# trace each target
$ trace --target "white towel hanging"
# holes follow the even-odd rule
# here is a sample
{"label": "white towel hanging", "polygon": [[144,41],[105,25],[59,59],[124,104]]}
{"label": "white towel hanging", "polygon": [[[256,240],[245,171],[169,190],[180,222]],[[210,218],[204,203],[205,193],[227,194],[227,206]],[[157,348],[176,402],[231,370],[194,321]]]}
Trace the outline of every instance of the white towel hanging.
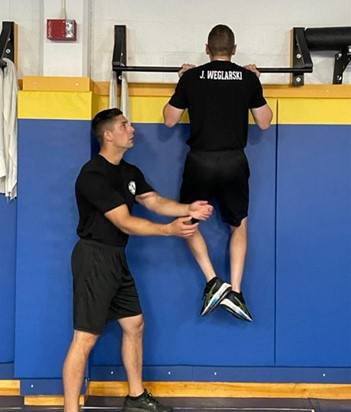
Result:
{"label": "white towel hanging", "polygon": [[3,156],[5,165],[6,173],[4,181],[4,190],[5,196],[11,199],[17,196],[17,104],[18,82],[16,69],[14,63],[10,60],[5,58],[4,60],[7,65],[3,70],[2,95],[0,97],[2,100],[2,110],[1,114],[2,122],[2,140]]}
{"label": "white towel hanging", "polygon": [[109,108],[113,108],[118,107],[117,94],[117,81],[116,72],[112,71],[110,79],[109,92]]}
{"label": "white towel hanging", "polygon": [[120,107],[125,117],[129,120],[130,120],[129,111],[129,101],[128,86],[127,73],[122,73],[121,88],[120,103]]}
{"label": "white towel hanging", "polygon": [[3,72],[0,68],[0,193],[5,193],[5,189],[6,167],[5,154],[4,139],[4,132],[3,109],[3,98],[4,100],[3,93]]}
{"label": "white towel hanging", "polygon": [[120,97],[118,100],[117,85],[117,79],[116,72],[113,71],[111,75],[110,81],[109,94],[109,108],[119,107],[123,113],[126,118],[130,121],[129,112],[129,102],[128,85],[127,74],[122,72],[121,79],[121,90]]}

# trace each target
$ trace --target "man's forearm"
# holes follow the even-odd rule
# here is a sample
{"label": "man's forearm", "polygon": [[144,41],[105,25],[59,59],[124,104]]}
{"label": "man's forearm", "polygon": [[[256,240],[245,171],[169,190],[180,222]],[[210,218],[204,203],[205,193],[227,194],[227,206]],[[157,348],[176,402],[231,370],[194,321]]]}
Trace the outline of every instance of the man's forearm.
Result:
{"label": "man's forearm", "polygon": [[126,234],[133,235],[148,236],[152,235],[161,236],[179,236],[185,238],[192,236],[197,229],[198,225],[197,223],[193,224],[189,224],[189,217],[180,217],[167,224],[156,223],[146,219],[130,215],[125,209],[116,208],[112,211],[106,213],[105,216],[117,227]]}
{"label": "man's forearm", "polygon": [[128,219],[123,220],[123,222],[112,222],[121,230],[125,233],[129,235],[134,235],[147,236],[151,235],[162,236],[167,236],[171,235],[169,225],[167,224],[156,223],[146,219],[134,216],[129,216]]}
{"label": "man's forearm", "polygon": [[156,213],[165,216],[175,217],[184,216],[189,216],[189,204],[182,204],[170,199],[164,197],[158,196],[151,208],[149,209]]}

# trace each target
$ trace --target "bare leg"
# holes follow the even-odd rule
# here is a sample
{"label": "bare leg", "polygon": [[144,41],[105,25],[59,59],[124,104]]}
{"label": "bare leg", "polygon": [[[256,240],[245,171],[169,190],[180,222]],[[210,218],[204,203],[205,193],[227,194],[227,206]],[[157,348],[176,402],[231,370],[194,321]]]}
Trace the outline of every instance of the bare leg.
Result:
{"label": "bare leg", "polygon": [[230,256],[231,278],[231,282],[233,291],[237,292],[241,292],[241,283],[243,275],[247,249],[247,217],[241,221],[240,227],[231,227],[232,232],[230,242]]}
{"label": "bare leg", "polygon": [[83,381],[86,364],[91,350],[94,346],[97,340],[99,335],[75,330],[73,338],[64,363],[63,372],[64,394],[64,412],[79,412],[79,398]]}
{"label": "bare leg", "polygon": [[122,357],[128,380],[129,390],[129,396],[138,396],[142,394],[144,390],[142,379],[143,349],[143,336],[144,322],[142,314],[135,316],[119,319],[119,322],[123,331],[122,344]]}
{"label": "bare leg", "polygon": [[213,278],[217,276],[211,262],[208,252],[208,249],[204,238],[198,229],[191,238],[186,239],[187,243],[191,250],[205,277],[207,282]]}

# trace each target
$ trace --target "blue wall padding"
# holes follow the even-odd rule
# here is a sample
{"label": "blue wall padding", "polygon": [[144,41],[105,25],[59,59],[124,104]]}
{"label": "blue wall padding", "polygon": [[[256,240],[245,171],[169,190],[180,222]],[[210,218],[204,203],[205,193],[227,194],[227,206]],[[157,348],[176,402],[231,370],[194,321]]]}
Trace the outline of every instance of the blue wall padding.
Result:
{"label": "blue wall padding", "polygon": [[[274,365],[274,298],[275,276],[274,267],[276,126],[265,132],[260,132],[256,126],[251,126],[249,143],[247,151],[251,164],[251,186],[252,198],[249,225],[250,246],[243,284],[244,293],[255,320],[253,324],[238,321],[221,308],[203,319],[199,315],[205,281],[195,261],[183,240],[178,238],[142,237],[132,237],[127,248],[130,266],[136,280],[146,320],[145,341],[145,365]],[[185,141],[189,133],[189,125],[179,125],[170,130],[162,125],[148,124],[135,124],[136,130],[135,146],[127,155],[127,159],[141,168],[148,180],[160,194],[173,198],[178,196],[186,149]],[[229,281],[229,263],[228,252],[229,230],[222,222],[217,210],[215,215],[201,227],[207,239],[213,262],[220,276]],[[110,325],[94,351],[93,365],[116,364],[121,363],[119,352],[120,334],[115,334],[116,325]],[[135,208],[137,214],[161,221],[170,221],[145,212],[140,206]]]}
{"label": "blue wall padding", "polygon": [[277,323],[276,327],[277,339],[277,364],[284,366],[351,366],[351,217],[351,126],[306,126],[279,126],[278,155],[277,213]]}
{"label": "blue wall padding", "polygon": [[16,210],[17,200],[9,201],[4,195],[0,194],[0,284],[0,363],[14,362],[14,347],[15,325],[15,296],[16,248]]}
{"label": "blue wall padding", "polygon": [[206,367],[201,366],[193,368],[193,381],[200,381],[225,382],[268,382],[266,383],[280,382],[293,383],[291,382],[322,383],[349,383],[351,380],[351,373],[349,368],[320,368],[276,367],[218,367]]}
{"label": "blue wall padding", "polygon": [[[249,229],[249,249],[243,284],[244,294],[255,321],[251,324],[239,321],[220,308],[203,319],[199,315],[205,280],[184,241],[178,238],[144,237],[131,237],[127,250],[130,266],[136,280],[146,320],[145,339],[145,363],[150,379],[168,374],[167,364],[186,368],[174,370],[178,381],[191,375],[198,380],[203,367],[295,367],[351,367],[351,276],[351,189],[350,171],[351,151],[351,126],[278,125],[263,133],[255,126],[249,126],[249,142],[246,150],[251,167]],[[70,255],[77,238],[76,229],[78,217],[74,195],[74,182],[81,167],[91,156],[90,121],[42,120],[19,120],[19,192],[17,204],[17,227],[16,312],[14,316],[14,266],[16,204],[0,203],[1,218],[11,237],[1,231],[1,247],[0,262],[7,270],[5,288],[0,288],[0,305],[8,305],[10,317],[5,317],[5,307],[0,313],[0,332],[9,331],[0,347],[0,363],[15,361],[15,378],[60,378],[64,358],[72,336],[72,286]],[[158,124],[136,124],[135,146],[125,158],[140,167],[148,180],[160,194],[173,198],[177,198],[187,148],[185,141],[189,133],[189,125],[179,125],[170,130]],[[214,266],[220,276],[229,281],[229,262],[228,251],[229,231],[216,211],[213,217],[200,225],[207,239]],[[99,341],[91,359],[91,366],[120,365],[120,332],[116,323],[110,323]],[[136,206],[135,213],[161,222],[170,221]],[[238,370],[220,369],[226,378],[234,379]],[[288,379],[289,371],[274,373],[275,381]],[[252,369],[252,380],[267,373]],[[209,381],[214,368],[207,369]],[[250,368],[244,378],[250,381]],[[15,354],[13,347],[15,323]],[[298,372],[295,381],[300,381]]]}
{"label": "blue wall padding", "polygon": [[61,377],[62,365],[72,334],[72,284],[70,264],[70,255],[77,238],[75,234],[78,216],[74,196],[74,182],[81,167],[90,157],[90,121],[36,120],[19,120],[19,171],[18,218],[16,300],[15,376],[21,378],[45,377],[50,378]]}
{"label": "blue wall padding", "polygon": [[[14,363],[12,362],[8,363],[0,363],[0,379],[3,380],[12,380],[14,377]],[[13,336],[13,341],[12,350],[14,353],[14,333]],[[14,321],[13,323],[13,329],[14,327]]]}
{"label": "blue wall padding", "polygon": [[[193,366],[171,366],[143,366],[143,379],[146,381],[150,380],[163,381],[193,381]],[[106,377],[113,381],[127,380],[126,372],[123,366],[100,366],[102,365],[92,367],[90,376],[91,380],[97,381],[106,380]]]}
{"label": "blue wall padding", "polygon": [[[279,382],[340,383],[349,383],[351,380],[351,372],[350,368],[335,367],[336,368],[320,367],[311,368],[301,367],[263,367],[265,366],[255,367],[209,366],[180,366],[145,366],[143,369],[143,376],[145,381],[171,381],[226,382],[268,382],[266,383]],[[126,381],[126,374],[123,366],[100,366],[92,367],[90,378],[94,381]]]}

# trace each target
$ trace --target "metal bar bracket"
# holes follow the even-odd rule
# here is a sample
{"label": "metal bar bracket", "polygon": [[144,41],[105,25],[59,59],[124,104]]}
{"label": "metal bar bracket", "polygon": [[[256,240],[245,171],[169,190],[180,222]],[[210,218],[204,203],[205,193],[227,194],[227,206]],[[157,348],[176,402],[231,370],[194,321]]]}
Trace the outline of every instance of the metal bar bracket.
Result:
{"label": "metal bar bracket", "polygon": [[0,67],[2,68],[6,67],[6,62],[2,58],[7,58],[14,62],[15,56],[15,37],[14,22],[5,22],[5,20],[2,24],[2,30],[0,36]]}
{"label": "metal bar bracket", "polygon": [[113,59],[112,63],[113,69],[116,73],[117,78],[117,82],[120,83],[121,79],[122,70],[119,70],[120,67],[126,66],[127,62],[127,58],[126,35],[126,25],[114,25],[114,34],[115,38],[114,44]]}
{"label": "metal bar bracket", "polygon": [[345,46],[342,50],[335,55],[335,59],[333,77],[333,84],[342,84],[343,78],[343,73],[350,62],[351,58],[351,45],[347,46]]}
{"label": "metal bar bracket", "polygon": [[304,85],[304,73],[308,68],[312,73],[313,65],[310,53],[305,36],[305,28],[293,28],[293,68],[298,69],[302,68],[301,72],[294,72],[292,75],[292,82],[294,86],[300,86]]}

